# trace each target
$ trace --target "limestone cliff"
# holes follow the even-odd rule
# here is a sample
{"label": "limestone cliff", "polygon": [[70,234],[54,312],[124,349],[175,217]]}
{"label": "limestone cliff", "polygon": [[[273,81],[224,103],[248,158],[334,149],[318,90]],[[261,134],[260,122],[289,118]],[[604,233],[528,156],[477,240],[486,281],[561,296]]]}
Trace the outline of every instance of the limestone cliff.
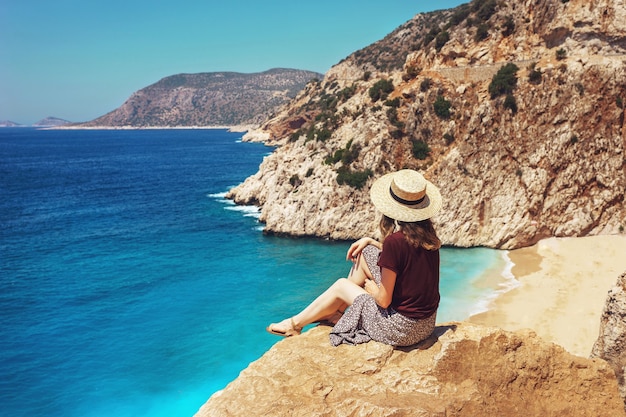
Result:
{"label": "limestone cliff", "polygon": [[328,338],[329,328],[319,326],[299,336],[280,341],[262,357],[253,363],[222,391],[214,394],[197,413],[195,417],[262,416],[408,416],[415,417],[538,416],[618,417],[626,416],[613,371],[605,361],[573,356],[557,345],[544,342],[531,332],[510,332],[463,323],[447,323],[437,327],[433,336],[415,347],[398,349],[375,342],[354,346],[331,347]]}
{"label": "limestone cliff", "polygon": [[620,387],[620,393],[626,404],[626,382],[625,378],[626,370],[626,272],[618,278],[615,286],[609,292],[604,311],[601,318],[600,331],[598,339],[594,345],[591,356],[601,358],[607,361],[614,370],[617,376]]}
{"label": "limestone cliff", "polygon": [[506,249],[530,245],[547,236],[579,236],[622,232],[626,223],[624,210],[625,164],[624,102],[626,98],[626,4],[624,0],[529,0],[510,2],[476,0],[459,8],[417,15],[380,41],[354,53],[332,68],[319,83],[311,83],[283,111],[246,136],[279,146],[261,165],[258,172],[228,194],[239,204],[259,204],[267,233],[347,239],[373,234],[377,225],[367,192],[372,181],[383,173],[406,167],[422,170],[444,192],[444,209],[435,220],[444,243],[459,246],[486,246]]}

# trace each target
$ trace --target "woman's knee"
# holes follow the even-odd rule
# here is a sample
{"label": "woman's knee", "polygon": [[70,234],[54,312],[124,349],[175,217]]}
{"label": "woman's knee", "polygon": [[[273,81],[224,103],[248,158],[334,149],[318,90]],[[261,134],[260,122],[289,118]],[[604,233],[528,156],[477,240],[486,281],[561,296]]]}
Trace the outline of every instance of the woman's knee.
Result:
{"label": "woman's knee", "polygon": [[365,293],[364,289],[358,285],[346,278],[340,278],[332,285],[337,292],[337,294],[341,299],[350,304],[353,302],[354,297],[362,293]]}
{"label": "woman's knee", "polygon": [[333,285],[339,287],[343,287],[350,284],[354,284],[347,278],[342,278],[344,277],[337,279]]}

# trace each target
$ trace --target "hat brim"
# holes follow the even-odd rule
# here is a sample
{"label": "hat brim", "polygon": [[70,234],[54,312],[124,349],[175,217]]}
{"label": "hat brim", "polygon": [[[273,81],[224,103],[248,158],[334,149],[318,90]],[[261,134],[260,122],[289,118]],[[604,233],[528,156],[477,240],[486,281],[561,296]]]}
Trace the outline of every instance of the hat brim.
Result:
{"label": "hat brim", "polygon": [[408,206],[400,203],[393,198],[390,192],[390,188],[393,178],[394,172],[383,176],[375,181],[370,190],[370,198],[377,209],[385,215],[395,220],[406,222],[414,222],[428,219],[435,215],[442,207],[442,198],[439,189],[426,179],[426,194],[422,202],[416,205]]}

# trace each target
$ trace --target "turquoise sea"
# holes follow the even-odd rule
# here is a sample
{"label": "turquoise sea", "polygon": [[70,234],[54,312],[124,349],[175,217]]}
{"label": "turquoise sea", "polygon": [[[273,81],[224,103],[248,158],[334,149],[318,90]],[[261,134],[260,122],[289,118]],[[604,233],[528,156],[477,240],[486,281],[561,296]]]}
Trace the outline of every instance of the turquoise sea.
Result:
{"label": "turquoise sea", "polygon": [[[337,278],[346,275],[351,265],[344,260],[349,243],[263,236],[257,208],[236,206],[223,198],[227,190],[257,171],[260,162],[273,150],[261,144],[240,142],[242,134],[219,130],[39,130],[28,128],[0,128],[0,389],[1,415],[16,417],[38,415],[54,417],[192,416],[214,392],[223,388],[251,362],[258,358],[279,339],[263,331],[267,324],[294,313]],[[441,306],[438,321],[462,320],[483,309],[498,290],[480,283],[486,271],[505,271],[506,264],[501,252],[492,250],[444,248],[442,252]]]}

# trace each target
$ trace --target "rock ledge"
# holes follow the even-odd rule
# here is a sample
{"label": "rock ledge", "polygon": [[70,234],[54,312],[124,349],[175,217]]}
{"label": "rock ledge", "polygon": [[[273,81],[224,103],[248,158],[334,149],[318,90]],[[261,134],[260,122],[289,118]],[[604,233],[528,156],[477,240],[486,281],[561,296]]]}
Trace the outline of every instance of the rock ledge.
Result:
{"label": "rock ledge", "polygon": [[626,416],[614,372],[604,360],[576,357],[557,345],[544,342],[531,331],[511,332],[465,323],[445,323],[438,326],[433,336],[415,347],[397,349],[375,342],[354,346],[331,347],[328,340],[329,327],[318,326],[300,336],[280,341],[258,360],[254,362],[223,390],[213,395],[197,413],[196,417],[221,416],[444,416],[463,416],[496,415],[500,417],[513,416]]}

